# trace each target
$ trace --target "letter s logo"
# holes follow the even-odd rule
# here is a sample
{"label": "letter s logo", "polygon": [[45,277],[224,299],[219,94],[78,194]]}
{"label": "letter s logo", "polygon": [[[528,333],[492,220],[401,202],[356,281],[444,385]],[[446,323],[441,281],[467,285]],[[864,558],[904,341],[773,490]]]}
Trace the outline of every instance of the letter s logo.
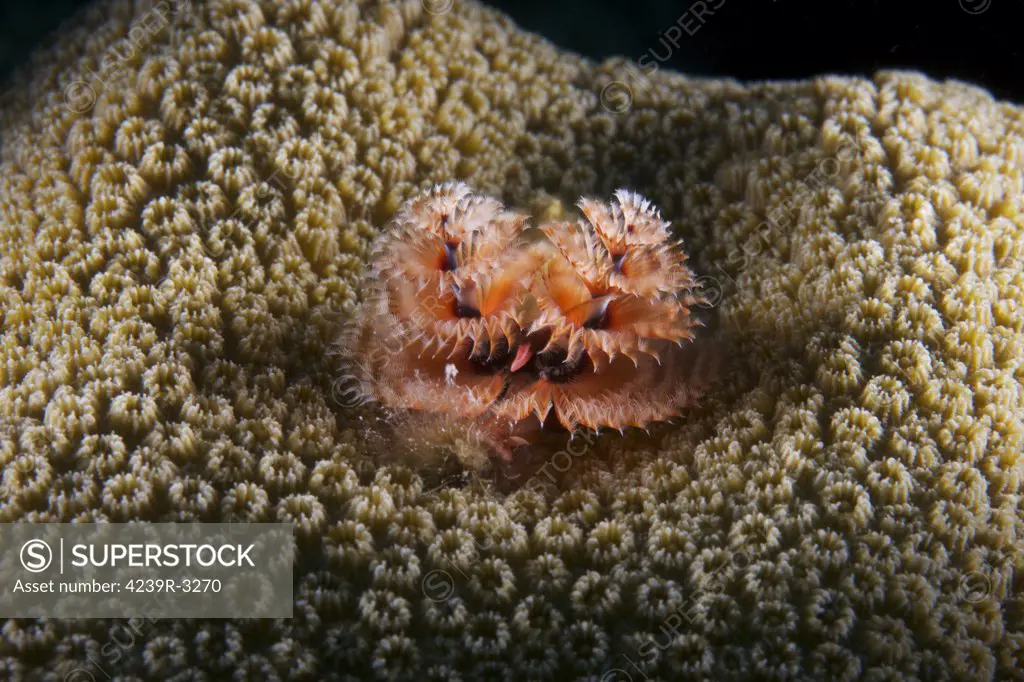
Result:
{"label": "letter s logo", "polygon": [[46,542],[36,539],[32,539],[23,544],[20,554],[20,559],[22,564],[25,569],[33,573],[38,573],[47,569],[52,562],[52,550]]}

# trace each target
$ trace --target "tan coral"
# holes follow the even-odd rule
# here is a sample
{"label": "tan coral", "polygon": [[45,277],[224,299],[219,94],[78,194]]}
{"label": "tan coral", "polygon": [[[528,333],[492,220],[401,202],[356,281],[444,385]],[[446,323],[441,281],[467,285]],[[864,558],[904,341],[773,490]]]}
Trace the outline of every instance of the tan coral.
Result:
{"label": "tan coral", "polygon": [[[1019,672],[1023,641],[1020,595],[1013,592],[1023,528],[1018,498],[1022,484],[1024,116],[1020,108],[960,82],[939,82],[908,72],[744,85],[659,71],[640,75],[621,59],[600,64],[558,50],[470,0],[431,15],[443,3],[324,0],[133,3],[112,0],[88,8],[16,73],[0,96],[0,455],[3,522],[211,519],[270,522],[287,517],[324,542],[308,544],[295,559],[295,619],[214,624],[156,619],[146,623],[146,643],[102,662],[118,678],[601,678],[616,669],[651,678],[1010,679]],[[516,480],[522,495],[507,498],[489,477],[413,471],[375,456],[391,441],[386,412],[345,402],[327,347],[367,290],[361,278],[379,230],[418,192],[456,179],[544,222],[576,224],[579,231],[602,227],[609,245],[620,249],[626,224],[613,215],[579,227],[571,207],[580,197],[617,201],[639,216],[643,202],[610,194],[622,186],[660,206],[701,287],[713,285],[720,333],[733,344],[719,388],[682,425],[537,446],[535,471]],[[72,677],[92,668],[104,642],[127,641],[125,624],[10,620],[4,624],[0,668],[11,678]],[[478,458],[479,441],[413,424],[401,446]],[[628,84],[632,105],[615,113],[604,109],[609,84]],[[597,230],[589,232],[595,253],[608,249]],[[153,12],[183,11],[164,27]]]}

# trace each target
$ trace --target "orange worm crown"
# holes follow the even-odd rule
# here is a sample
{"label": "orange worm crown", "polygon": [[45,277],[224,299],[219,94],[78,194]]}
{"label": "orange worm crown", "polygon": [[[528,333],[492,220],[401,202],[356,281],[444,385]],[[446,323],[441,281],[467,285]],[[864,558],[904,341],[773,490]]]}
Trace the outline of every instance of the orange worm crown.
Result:
{"label": "orange worm crown", "polygon": [[530,419],[541,426],[554,421],[568,429],[640,426],[675,416],[694,402],[709,381],[706,359],[693,347],[695,320],[689,310],[706,301],[691,292],[695,277],[685,264],[686,256],[653,205],[638,194],[620,189],[610,205],[588,198],[578,202],[585,220],[540,225],[543,241],[526,240],[528,216],[507,209],[495,199],[478,195],[463,183],[439,185],[407,201],[375,245],[367,290],[371,292],[339,343],[349,366],[368,397],[396,408],[448,413],[488,423],[496,432],[495,449],[507,459],[512,449],[501,446],[502,433],[518,445],[517,427]]}

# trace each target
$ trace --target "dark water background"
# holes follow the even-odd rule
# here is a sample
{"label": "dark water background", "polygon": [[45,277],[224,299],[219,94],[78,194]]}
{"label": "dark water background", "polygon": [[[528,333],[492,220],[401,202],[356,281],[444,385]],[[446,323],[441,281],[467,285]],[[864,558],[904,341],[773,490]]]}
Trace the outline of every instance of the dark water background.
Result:
{"label": "dark water background", "polygon": [[[1024,104],[1024,52],[1019,35],[1024,22],[1024,0],[703,0],[486,0],[511,15],[522,27],[540,33],[560,46],[597,59],[618,54],[636,60],[653,48],[662,66],[699,75],[730,76],[744,80],[800,78],[822,73],[867,74],[882,68],[916,68],[936,78],[957,78],[984,86],[999,97]],[[0,0],[0,83],[39,43],[46,44],[50,33],[78,7],[87,4],[81,0]],[[660,40],[675,24],[674,41]]]}

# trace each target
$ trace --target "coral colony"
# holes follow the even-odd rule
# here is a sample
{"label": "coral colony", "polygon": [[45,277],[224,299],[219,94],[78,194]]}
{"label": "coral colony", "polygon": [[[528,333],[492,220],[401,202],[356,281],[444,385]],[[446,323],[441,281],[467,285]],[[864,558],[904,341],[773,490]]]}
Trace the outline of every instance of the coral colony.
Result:
{"label": "coral colony", "polygon": [[[189,20],[146,33],[113,82],[102,66],[113,45],[155,24],[150,2],[94,2],[0,92],[0,522],[293,522],[298,537],[293,619],[5,620],[0,635],[0,679],[515,680],[1012,680],[1024,669],[1024,514],[1024,109],[967,84],[907,72],[750,84],[647,71],[625,110],[602,108],[600,92],[612,79],[636,84],[623,67],[563,52],[474,0],[443,3],[332,0],[178,2]],[[553,432],[565,449],[548,457],[540,441],[506,467],[538,454],[545,468],[510,496],[492,486],[431,485],[434,471],[378,461],[371,414],[335,403],[337,314],[366,294],[359,279],[379,227],[419,190],[454,177],[502,197],[543,221],[563,218],[553,195],[609,199],[613,187],[632,187],[654,201],[725,289],[716,319],[733,361],[708,393],[659,439],[601,437],[591,449]],[[407,336],[430,321],[364,309],[364,358],[389,402],[463,391],[465,410],[477,409],[514,377],[499,404],[507,418],[545,408],[553,421],[626,421],[590,397],[566,401],[556,375],[581,345],[579,382],[595,380],[611,334],[578,321],[617,325],[611,299],[586,304],[573,319],[562,311],[593,281],[616,293],[637,283],[636,270],[601,280],[558,250],[607,249],[593,225],[551,229],[563,237],[546,245],[488,199],[461,203],[492,236],[421,261],[374,256],[379,269],[399,266],[435,283],[421,293],[461,306],[433,325],[449,352],[403,355]],[[492,282],[518,283],[524,300],[541,300],[551,284],[562,297],[522,317]],[[437,419],[482,419],[396,407],[434,436]],[[647,354],[631,347],[639,366],[610,359],[601,381],[651,365]],[[452,343],[485,328],[473,358],[448,356]],[[640,290],[651,305],[674,306],[670,287]],[[541,324],[566,358],[551,366]],[[374,328],[397,321],[372,352]],[[706,327],[682,347],[693,350],[711,336]]]}
{"label": "coral colony", "polygon": [[536,239],[528,238],[527,216],[507,210],[498,200],[475,194],[465,183],[440,185],[409,200],[376,245],[370,279],[371,295],[342,342],[348,370],[356,372],[367,395],[393,408],[450,413],[484,426],[498,455],[509,460],[512,448],[529,443],[524,436],[539,426],[559,425],[567,430],[639,427],[677,415],[696,400],[708,378],[707,366],[695,372],[699,356],[691,347],[697,322],[690,308],[705,301],[693,292],[695,280],[683,254],[655,207],[636,193],[619,189],[611,205],[585,198],[578,203],[586,220],[542,224]]}

